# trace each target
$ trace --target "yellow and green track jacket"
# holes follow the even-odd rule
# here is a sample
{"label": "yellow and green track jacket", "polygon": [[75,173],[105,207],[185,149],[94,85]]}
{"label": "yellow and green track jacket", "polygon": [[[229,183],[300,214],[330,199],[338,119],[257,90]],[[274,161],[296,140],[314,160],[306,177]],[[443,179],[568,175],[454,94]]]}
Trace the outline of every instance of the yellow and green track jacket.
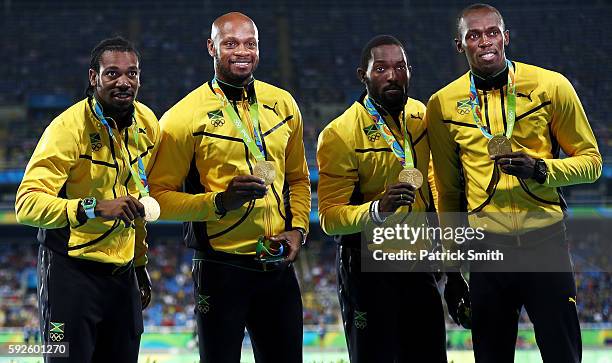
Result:
{"label": "yellow and green track jacket", "polygon": [[[21,223],[40,228],[38,236],[40,242],[57,252],[84,259],[123,266],[134,258],[136,265],[145,265],[147,251],[145,222],[140,218],[136,220],[134,228],[125,226],[120,220],[108,221],[99,218],[91,219],[81,225],[76,217],[80,199],[91,196],[99,200],[111,200],[129,194],[138,198],[139,192],[118,149],[128,144],[127,152],[132,166],[137,171],[137,156],[141,156],[148,170],[156,154],[160,133],[157,118],[148,107],[138,102],[134,102],[134,115],[132,125],[119,132],[113,129],[120,145],[114,144],[107,130],[96,117],[92,108],[92,101],[85,99],[73,105],[52,121],[43,134],[26,168],[24,177],[18,189],[15,205],[17,220]],[[138,145],[134,143],[133,130],[139,132]]]}
{"label": "yellow and green track jacket", "polygon": [[[364,106],[362,97],[337,118],[328,124],[318,137],[317,159],[319,168],[318,199],[320,221],[322,228],[327,234],[340,236],[340,242],[355,247],[359,245],[359,235],[370,221],[369,210],[371,202],[382,197],[387,185],[397,183],[402,166],[381,135]],[[428,182],[430,154],[429,145],[424,118],[425,106],[417,100],[408,99],[404,112],[415,165],[422,173],[425,181],[416,194],[416,200],[410,211],[408,207],[399,207],[392,220],[401,219],[409,213],[404,222],[411,225],[427,225],[424,211],[433,210],[430,186]],[[403,135],[390,116],[381,112],[396,139],[403,145]]]}
{"label": "yellow and green track jacket", "polygon": [[252,132],[253,128],[249,113],[249,98],[255,93],[259,106],[259,119],[266,159],[275,163],[276,177],[265,198],[250,202],[220,218],[215,213],[214,196],[225,189],[234,176],[252,174],[256,160],[250,153],[208,82],[193,91],[165,113],[161,119],[162,139],[156,162],[151,173],[150,183],[152,194],[160,202],[162,219],[188,222],[187,245],[197,250],[205,250],[211,247],[215,250],[234,254],[254,254],[257,240],[261,236],[271,236],[296,227],[308,230],[310,207],[310,183],[304,148],[302,118],[296,102],[288,92],[263,82],[254,81],[245,89],[232,89],[228,86],[221,86],[248,129]]}
{"label": "yellow and green track jacket", "polygon": [[[469,101],[470,76],[468,72],[433,95],[429,101],[426,115],[436,177],[442,224],[455,224],[453,218],[445,222],[445,212],[460,212],[461,194],[465,193],[470,224],[474,227],[481,227],[490,232],[517,235],[535,229],[545,227],[563,219],[565,204],[558,188],[574,184],[595,182],[601,174],[602,160],[592,131],[582,106],[575,91],[568,80],[561,74],[523,63],[515,62],[516,90],[516,120],[511,142],[513,151],[522,151],[536,158],[544,159],[548,169],[548,177],[542,185],[532,179],[522,179],[503,173],[494,173],[495,166],[487,152],[487,141],[474,121]],[[506,131],[507,86],[505,78],[497,85],[487,90],[477,85],[483,121],[493,135]],[[560,149],[569,157],[559,159]]]}

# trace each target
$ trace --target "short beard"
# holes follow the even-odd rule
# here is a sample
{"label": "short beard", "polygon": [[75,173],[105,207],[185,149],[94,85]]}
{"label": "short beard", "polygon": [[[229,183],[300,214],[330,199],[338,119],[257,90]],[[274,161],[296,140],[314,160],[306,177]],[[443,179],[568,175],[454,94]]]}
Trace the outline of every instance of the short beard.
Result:
{"label": "short beard", "polygon": [[104,116],[112,118],[117,124],[117,127],[121,128],[131,123],[131,117],[134,111],[134,107],[135,107],[133,102],[128,105],[124,106],[118,107],[113,104],[106,104],[101,98],[94,94],[97,102],[101,104],[103,111]]}
{"label": "short beard", "polygon": [[109,115],[113,115],[116,117],[120,117],[125,115],[125,114],[130,112],[133,108],[133,103],[128,104],[130,105],[124,105],[118,106],[114,104],[103,105],[105,113],[108,113]]}
{"label": "short beard", "polygon": [[392,114],[398,114],[404,109],[407,99],[406,90],[404,90],[401,98],[393,99],[388,99],[382,94],[371,94],[376,102],[384,108],[384,110]]}
{"label": "short beard", "polygon": [[235,86],[243,86],[247,84],[253,77],[253,73],[255,70],[255,66],[253,67],[252,72],[245,77],[238,77],[235,75],[227,68],[222,64],[217,56],[213,59],[215,60],[216,68],[218,72],[225,80],[225,82]]}
{"label": "short beard", "polygon": [[389,100],[383,95],[380,96],[380,101],[387,111],[391,113],[398,113],[402,111],[404,109],[406,101],[406,92],[404,91],[400,100],[397,99]]}

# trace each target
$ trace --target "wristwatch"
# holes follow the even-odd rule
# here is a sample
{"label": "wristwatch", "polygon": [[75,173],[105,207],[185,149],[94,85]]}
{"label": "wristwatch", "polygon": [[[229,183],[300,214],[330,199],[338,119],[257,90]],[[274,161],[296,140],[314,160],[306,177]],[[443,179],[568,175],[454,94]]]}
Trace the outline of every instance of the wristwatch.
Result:
{"label": "wristwatch", "polygon": [[306,242],[306,237],[307,235],[305,229],[304,229],[300,227],[296,227],[292,229],[295,230],[297,230],[301,235],[301,245],[304,245]]}
{"label": "wristwatch", "polygon": [[95,213],[95,207],[97,203],[96,198],[94,197],[88,197],[81,200],[81,204],[83,208],[88,219],[91,219],[96,218]]}
{"label": "wristwatch", "polygon": [[536,159],[534,170],[532,177],[535,180],[539,183],[542,184],[546,181],[547,177],[547,167],[545,161],[542,159]]}
{"label": "wristwatch", "polygon": [[215,195],[213,199],[214,209],[215,214],[220,218],[224,217],[226,215],[227,211],[223,205],[222,200],[223,192],[220,192]]}

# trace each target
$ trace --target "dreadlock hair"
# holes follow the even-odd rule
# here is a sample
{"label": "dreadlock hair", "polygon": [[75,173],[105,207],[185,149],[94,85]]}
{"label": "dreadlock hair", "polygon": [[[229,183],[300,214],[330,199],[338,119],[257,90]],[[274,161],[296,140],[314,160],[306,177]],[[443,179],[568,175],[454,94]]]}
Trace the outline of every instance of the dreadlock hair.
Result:
{"label": "dreadlock hair", "polygon": [[[133,44],[133,43],[120,36],[116,36],[116,37],[104,39],[94,47],[91,53],[91,58],[89,68],[93,70],[97,73],[99,71],[101,55],[107,51],[129,52],[134,53],[140,60],[140,54]],[[85,92],[86,97],[92,97],[94,93],[94,87],[89,84]]]}

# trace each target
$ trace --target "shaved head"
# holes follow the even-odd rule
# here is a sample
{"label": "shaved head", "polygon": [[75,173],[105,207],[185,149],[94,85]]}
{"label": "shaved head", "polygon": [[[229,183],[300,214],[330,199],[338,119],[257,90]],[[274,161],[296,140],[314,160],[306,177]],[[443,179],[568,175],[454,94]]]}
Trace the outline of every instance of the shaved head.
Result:
{"label": "shaved head", "polygon": [[509,44],[510,36],[509,31],[505,29],[503,18],[497,9],[487,4],[474,4],[463,10],[458,18],[457,38],[455,38],[455,42],[457,49],[460,53],[465,53],[472,72],[477,74],[482,77],[488,77],[496,74],[503,70],[506,66],[506,60],[505,49]]}
{"label": "shaved head", "polygon": [[239,12],[230,12],[219,17],[212,23],[210,39],[207,42],[207,48],[210,55],[214,60],[215,76],[220,80],[238,86],[242,86],[248,84],[253,77],[253,74],[259,62],[258,33],[257,27],[251,18]]}
{"label": "shaved head", "polygon": [[258,31],[256,26],[253,20],[249,17],[239,12],[231,12],[223,15],[214,20],[211,29],[211,33],[210,38],[216,42],[219,35],[226,28],[241,27],[243,26],[252,27],[255,33],[256,38],[258,38]]}
{"label": "shaved head", "polygon": [[496,14],[499,18],[502,32],[505,30],[505,23],[503,18],[500,12],[494,7],[488,4],[481,3],[477,3],[469,6],[463,9],[459,14],[456,19],[457,38],[460,39],[464,36],[464,32],[467,31],[464,17],[465,18],[467,14],[473,11],[483,10],[487,10],[492,12]]}

